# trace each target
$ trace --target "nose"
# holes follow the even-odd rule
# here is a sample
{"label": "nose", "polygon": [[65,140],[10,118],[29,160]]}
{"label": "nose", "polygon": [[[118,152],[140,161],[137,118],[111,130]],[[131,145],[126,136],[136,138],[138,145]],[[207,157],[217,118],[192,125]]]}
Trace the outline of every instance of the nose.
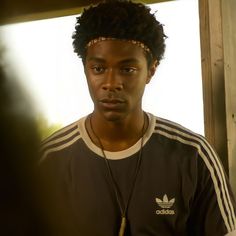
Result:
{"label": "nose", "polygon": [[104,81],[102,88],[105,90],[114,91],[121,91],[123,89],[123,85],[122,80],[118,74],[117,74],[115,70],[111,69],[108,69],[104,76],[105,76]]}

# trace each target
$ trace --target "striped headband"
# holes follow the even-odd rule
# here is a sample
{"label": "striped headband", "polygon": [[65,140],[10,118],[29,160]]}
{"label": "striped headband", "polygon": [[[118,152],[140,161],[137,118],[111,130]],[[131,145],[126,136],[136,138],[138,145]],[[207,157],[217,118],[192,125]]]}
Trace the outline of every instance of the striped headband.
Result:
{"label": "striped headband", "polygon": [[90,41],[89,42],[86,46],[86,48],[87,48],[99,42],[109,40],[119,40],[129,42],[140,47],[146,52],[151,54],[152,57],[152,55],[151,50],[143,43],[139,41],[133,40],[123,39],[108,37],[100,37],[93,39]]}

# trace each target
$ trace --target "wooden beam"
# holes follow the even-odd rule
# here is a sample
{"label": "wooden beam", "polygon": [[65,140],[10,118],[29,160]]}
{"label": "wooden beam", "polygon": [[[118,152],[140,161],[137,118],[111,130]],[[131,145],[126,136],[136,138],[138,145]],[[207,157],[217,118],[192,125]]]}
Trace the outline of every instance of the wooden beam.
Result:
{"label": "wooden beam", "polygon": [[222,29],[221,0],[199,0],[200,29],[201,41],[202,76],[203,84],[204,113],[205,131],[206,137],[216,150],[220,157],[227,173],[228,173],[228,154],[227,143],[226,120],[225,94],[224,73],[224,65],[223,46]]}
{"label": "wooden beam", "polygon": [[[102,0],[31,0],[33,1],[25,0],[0,0],[0,25],[12,23],[15,23],[29,21],[65,16],[76,14],[80,14],[83,8],[91,4],[95,4]],[[148,4],[162,2],[171,1],[169,0],[143,0],[142,2]],[[137,0],[134,2],[139,2],[141,0]]]}
{"label": "wooden beam", "polygon": [[62,16],[63,15],[72,14],[76,14],[78,10],[79,12],[81,7],[94,3],[98,2],[98,0],[69,0],[36,0],[32,1],[24,0],[1,0],[0,7],[0,24],[4,24],[20,22],[43,19]]}
{"label": "wooden beam", "polygon": [[236,78],[236,68],[235,64],[236,60],[236,28],[235,24],[236,20],[236,0],[228,0],[226,1],[222,1],[222,21],[223,35],[224,57],[224,67],[226,95],[226,109],[227,135],[229,170],[229,175],[232,187],[236,197]]}

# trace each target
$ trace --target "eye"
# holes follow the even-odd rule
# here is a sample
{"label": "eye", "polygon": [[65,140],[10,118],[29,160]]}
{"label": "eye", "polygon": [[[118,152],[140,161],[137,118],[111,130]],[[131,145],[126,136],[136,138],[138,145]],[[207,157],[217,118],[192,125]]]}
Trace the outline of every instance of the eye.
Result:
{"label": "eye", "polygon": [[106,69],[102,66],[99,65],[95,65],[91,67],[92,70],[94,74],[102,74],[105,70]]}
{"label": "eye", "polygon": [[121,72],[124,74],[132,74],[136,72],[137,70],[137,68],[133,67],[125,67],[121,69]]}

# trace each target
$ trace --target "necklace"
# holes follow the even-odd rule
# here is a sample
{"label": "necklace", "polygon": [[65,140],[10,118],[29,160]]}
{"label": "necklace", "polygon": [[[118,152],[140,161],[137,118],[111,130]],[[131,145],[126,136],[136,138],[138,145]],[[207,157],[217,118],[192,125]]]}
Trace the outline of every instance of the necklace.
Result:
{"label": "necklace", "polygon": [[115,193],[116,198],[121,214],[121,223],[118,236],[124,236],[126,227],[127,219],[127,212],[130,201],[132,196],[136,181],[140,168],[142,153],[144,137],[146,122],[148,122],[147,116],[145,112],[144,115],[144,120],[142,129],[140,137],[141,137],[141,143],[137,161],[136,165],[133,179],[132,183],[126,204],[125,203],[123,208],[121,202],[121,196],[119,196],[118,192],[118,188],[114,177],[112,171],[108,158],[107,158],[101,141],[97,134],[95,132],[92,125],[92,114],[89,115],[89,123],[91,130],[96,138],[98,142],[104,158],[109,175],[111,184]]}

